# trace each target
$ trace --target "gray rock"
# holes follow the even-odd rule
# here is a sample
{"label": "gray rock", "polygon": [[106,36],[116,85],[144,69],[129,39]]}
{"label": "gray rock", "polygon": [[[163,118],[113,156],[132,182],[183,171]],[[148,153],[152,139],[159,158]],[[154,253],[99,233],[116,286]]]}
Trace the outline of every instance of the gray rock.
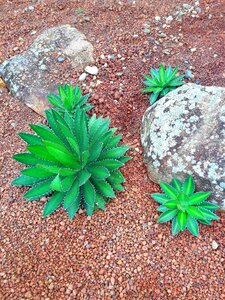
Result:
{"label": "gray rock", "polygon": [[198,191],[212,191],[212,195],[209,200],[219,205],[221,209],[225,210],[225,88],[215,87],[205,87],[191,83],[184,85],[169,93],[147,109],[143,117],[141,139],[144,151],[144,158],[148,171],[151,180],[158,183],[162,180],[169,183],[173,177],[184,180],[187,174],[192,174],[196,183],[196,187]]}
{"label": "gray rock", "polygon": [[190,79],[194,78],[193,74],[192,73],[190,70],[186,70],[185,73],[185,77],[186,79]]}
{"label": "gray rock", "polygon": [[[14,56],[0,65],[0,75],[6,84],[12,95],[13,95],[35,111],[43,115],[45,110],[49,107],[47,96],[49,93],[57,91],[57,86],[51,82],[48,70],[52,72],[57,71],[58,65],[53,58],[54,53],[60,53],[60,56],[69,60],[72,68],[80,67],[94,62],[93,57],[93,47],[86,39],[85,35],[69,25],[64,25],[48,29],[38,36],[28,50],[19,55]],[[45,67],[41,66],[44,62]]]}

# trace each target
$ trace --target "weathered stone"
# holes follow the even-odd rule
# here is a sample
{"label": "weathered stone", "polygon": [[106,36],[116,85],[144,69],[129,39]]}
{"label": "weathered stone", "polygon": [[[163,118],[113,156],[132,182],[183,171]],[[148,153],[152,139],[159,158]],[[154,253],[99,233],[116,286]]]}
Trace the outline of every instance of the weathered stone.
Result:
{"label": "weathered stone", "polygon": [[62,57],[67,59],[71,63],[71,67],[74,68],[93,63],[93,47],[86,39],[85,35],[69,25],[63,25],[48,29],[38,36],[28,50],[7,60],[0,65],[0,75],[6,84],[12,95],[16,97],[38,113],[43,114],[44,110],[48,108],[49,104],[47,100],[47,96],[49,93],[56,92],[57,86],[53,83],[50,80],[49,72],[54,73],[59,67],[59,62],[57,61],[57,57]]}
{"label": "weathered stone", "polygon": [[192,174],[196,183],[197,190],[208,191],[212,191],[212,195],[209,200],[219,205],[221,209],[225,209],[225,88],[215,87],[205,87],[191,83],[184,85],[169,93],[158,101],[152,106],[148,108],[143,117],[141,139],[144,150],[144,159],[146,163],[150,179],[158,183],[162,180],[169,183],[173,177],[184,180],[187,174]]}

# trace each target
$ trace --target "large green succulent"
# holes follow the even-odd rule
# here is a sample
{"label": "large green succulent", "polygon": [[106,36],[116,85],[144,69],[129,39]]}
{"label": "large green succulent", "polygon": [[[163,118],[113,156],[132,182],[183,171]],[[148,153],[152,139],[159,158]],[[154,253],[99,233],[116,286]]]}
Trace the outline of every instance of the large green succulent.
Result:
{"label": "large green succulent", "polygon": [[163,97],[164,96],[169,92],[184,84],[184,82],[180,80],[184,77],[184,75],[176,76],[176,75],[178,71],[178,67],[177,66],[174,70],[170,67],[169,66],[166,70],[162,63],[159,68],[160,69],[155,69],[151,68],[150,71],[151,77],[150,77],[146,75],[144,76],[146,80],[142,82],[144,82],[144,83],[147,87],[142,90],[142,92],[147,93],[151,93],[150,99],[150,103],[151,105],[155,103],[159,97]]}
{"label": "large green succulent", "polygon": [[46,111],[46,116],[50,127],[41,124],[35,125],[30,125],[31,129],[37,134],[21,133],[18,135],[28,144],[27,148],[28,152],[14,155],[13,158],[29,167],[21,171],[21,176],[15,179],[12,183],[18,186],[28,186],[32,187],[23,196],[29,201],[36,200],[44,196],[50,196],[50,197],[44,208],[43,216],[49,215],[62,205],[67,212],[71,220],[74,216],[80,207],[84,207],[88,215],[92,215],[95,209],[99,208],[104,210],[106,202],[111,198],[115,197],[114,191],[123,191],[121,183],[125,182],[122,174],[118,169],[131,158],[123,155],[130,147],[118,144],[122,135],[114,135],[116,128],[109,129],[110,122],[108,118],[104,119],[102,117],[98,118],[94,115],[89,119],[83,109],[77,108],[73,117],[66,111],[63,116],[58,112],[52,109]]}
{"label": "large green succulent", "polygon": [[154,200],[161,204],[157,210],[162,213],[158,220],[159,223],[166,222],[172,220],[172,235],[175,235],[186,228],[195,236],[199,236],[199,229],[198,222],[207,225],[211,225],[211,220],[217,220],[220,218],[212,212],[217,209],[219,209],[217,205],[207,202],[206,200],[211,194],[211,192],[200,192],[194,193],[195,187],[194,182],[192,176],[188,176],[183,184],[177,179],[173,179],[171,185],[161,182],[160,185],[165,194],[156,193],[150,195]]}
{"label": "large green succulent", "polygon": [[63,86],[59,85],[58,88],[58,95],[52,94],[51,93],[48,97],[49,102],[53,105],[58,112],[62,113],[67,112],[70,114],[74,114],[75,111],[77,107],[81,108],[86,112],[93,108],[93,106],[89,104],[85,104],[88,99],[90,95],[89,94],[83,95],[82,94],[81,90],[77,84],[74,89],[71,85],[66,84]]}

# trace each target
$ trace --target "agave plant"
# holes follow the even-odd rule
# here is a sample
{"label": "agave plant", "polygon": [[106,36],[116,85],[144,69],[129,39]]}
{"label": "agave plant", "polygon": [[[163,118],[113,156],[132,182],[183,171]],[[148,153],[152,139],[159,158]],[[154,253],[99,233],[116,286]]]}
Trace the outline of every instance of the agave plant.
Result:
{"label": "agave plant", "polygon": [[32,187],[23,196],[29,201],[33,201],[45,196],[49,195],[50,197],[44,208],[43,217],[49,215],[62,205],[67,212],[71,220],[74,217],[80,206],[85,209],[88,215],[92,215],[97,208],[104,209],[107,201],[116,196],[114,191],[123,191],[122,183],[125,181],[123,175],[118,169],[131,158],[123,155],[130,147],[118,144],[121,139],[122,135],[114,135],[116,128],[109,128],[110,123],[109,119],[97,118],[94,114],[90,119],[82,109],[77,108],[73,117],[66,111],[63,118],[60,113],[52,109],[46,111],[46,116],[50,127],[41,124],[35,125],[30,125],[31,129],[37,134],[21,133],[18,135],[28,144],[27,148],[28,152],[14,155],[13,158],[29,166],[21,172],[21,176],[15,179],[12,183],[18,186],[28,186]]}
{"label": "agave plant", "polygon": [[88,99],[90,95],[89,94],[83,95],[82,94],[81,90],[77,84],[74,89],[71,85],[66,84],[63,86],[59,85],[58,88],[58,95],[52,94],[51,93],[48,97],[49,102],[53,105],[58,112],[62,113],[67,112],[70,114],[74,114],[74,113],[77,107],[81,108],[86,112],[93,108],[93,106],[89,104],[85,104]]}
{"label": "agave plant", "polygon": [[151,68],[150,71],[151,77],[150,77],[146,75],[144,76],[146,80],[142,82],[144,82],[144,83],[147,87],[142,90],[142,92],[147,93],[151,93],[150,100],[150,105],[154,104],[159,97],[163,97],[164,96],[169,92],[184,84],[184,82],[180,80],[184,77],[184,75],[176,76],[176,75],[178,71],[178,67],[177,66],[174,70],[170,67],[169,66],[166,70],[162,63],[159,68],[160,69],[155,69]]}
{"label": "agave plant", "polygon": [[211,195],[211,192],[200,192],[194,193],[195,189],[194,182],[192,176],[188,176],[183,184],[177,179],[172,179],[171,185],[170,185],[161,181],[160,185],[165,194],[156,193],[150,195],[154,200],[161,204],[158,208],[158,211],[162,213],[158,220],[159,223],[166,222],[172,220],[172,235],[175,235],[186,228],[195,236],[199,236],[199,229],[198,222],[207,225],[211,225],[211,221],[219,219],[217,215],[212,212],[218,208],[218,206],[205,200]]}

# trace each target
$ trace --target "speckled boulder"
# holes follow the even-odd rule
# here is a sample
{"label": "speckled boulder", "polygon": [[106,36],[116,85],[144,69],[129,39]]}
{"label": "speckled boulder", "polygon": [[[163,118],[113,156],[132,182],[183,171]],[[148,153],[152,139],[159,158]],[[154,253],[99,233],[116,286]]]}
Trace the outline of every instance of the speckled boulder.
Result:
{"label": "speckled boulder", "polygon": [[171,92],[147,109],[143,117],[142,126],[141,139],[144,151],[144,158],[148,171],[151,180],[158,183],[162,180],[168,182],[174,177],[184,180],[187,174],[192,174],[195,180],[197,190],[212,191],[211,201],[217,203],[221,209],[225,210],[225,88],[215,87],[205,87],[190,83]]}
{"label": "speckled boulder", "polygon": [[53,27],[46,30],[40,35],[35,40],[28,50],[7,60],[0,65],[0,75],[11,93],[13,95],[35,111],[40,114],[44,115],[44,110],[49,107],[49,103],[46,98],[49,93],[58,91],[55,83],[51,82],[50,73],[52,74],[57,73],[60,64],[65,60],[70,64],[70,69],[93,63],[93,47],[90,42],[87,41],[85,35],[80,32],[75,28],[68,25],[63,25],[61,26]]}

